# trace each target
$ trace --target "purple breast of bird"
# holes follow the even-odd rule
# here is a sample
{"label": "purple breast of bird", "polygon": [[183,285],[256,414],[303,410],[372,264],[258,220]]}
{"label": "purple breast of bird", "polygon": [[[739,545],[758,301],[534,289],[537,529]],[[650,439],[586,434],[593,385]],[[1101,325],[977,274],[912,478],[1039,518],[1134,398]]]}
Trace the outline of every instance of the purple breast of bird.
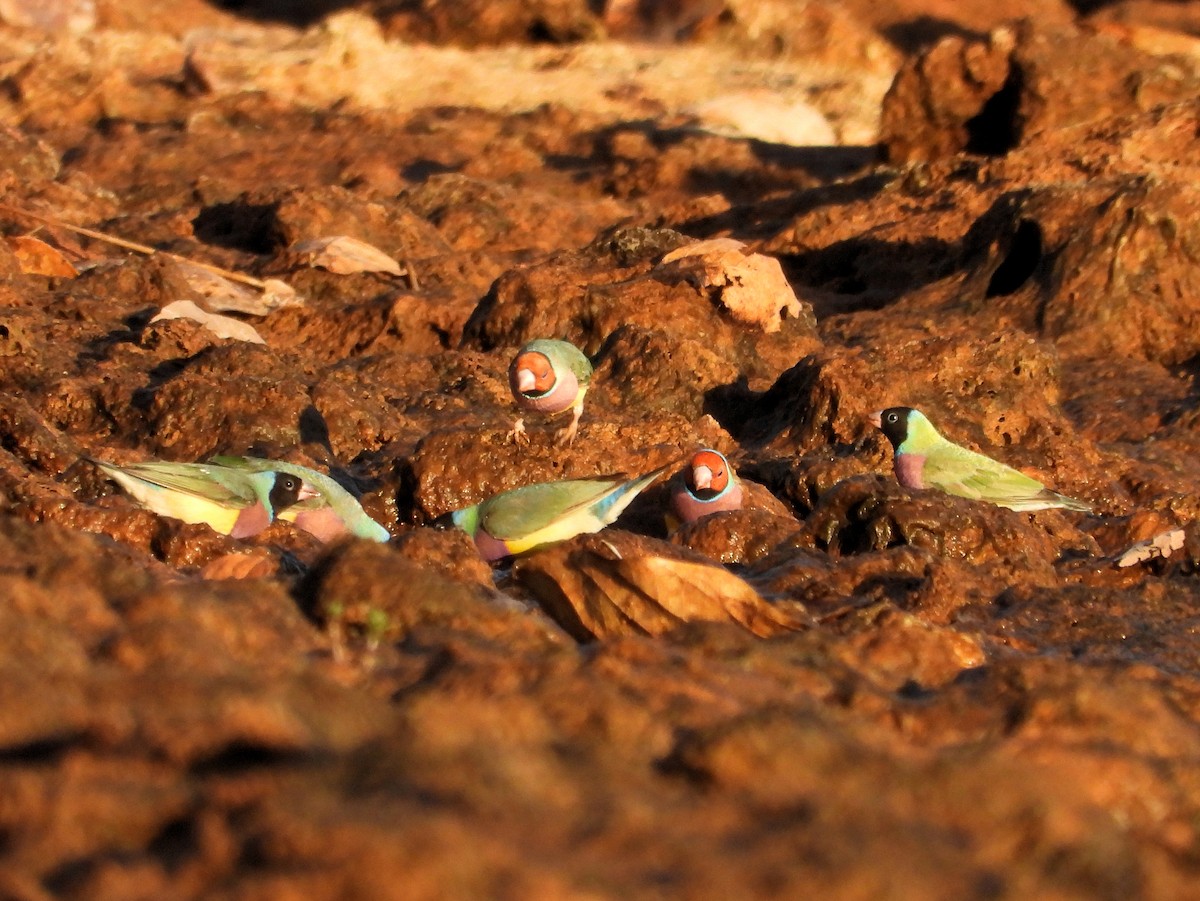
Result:
{"label": "purple breast of bird", "polygon": [[910,489],[919,489],[924,488],[923,473],[925,461],[925,455],[906,453],[900,453],[895,455],[894,467],[897,480],[901,485]]}

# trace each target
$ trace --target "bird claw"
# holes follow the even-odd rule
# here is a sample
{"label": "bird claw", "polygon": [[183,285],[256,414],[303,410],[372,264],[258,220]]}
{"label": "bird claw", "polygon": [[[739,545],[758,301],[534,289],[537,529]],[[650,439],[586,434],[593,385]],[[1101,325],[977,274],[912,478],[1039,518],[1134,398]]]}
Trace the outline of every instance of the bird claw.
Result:
{"label": "bird claw", "polygon": [[578,421],[572,421],[569,425],[559,431],[556,437],[556,443],[561,446],[571,446],[576,438],[578,431]]}
{"label": "bird claw", "polygon": [[572,418],[569,424],[557,433],[556,442],[559,446],[568,446],[572,445],[578,433],[580,419],[582,412],[582,406],[576,405],[572,410]]}
{"label": "bird claw", "polygon": [[519,446],[528,443],[530,439],[525,429],[523,419],[518,419],[515,423],[513,429],[507,433],[506,439],[511,442]]}

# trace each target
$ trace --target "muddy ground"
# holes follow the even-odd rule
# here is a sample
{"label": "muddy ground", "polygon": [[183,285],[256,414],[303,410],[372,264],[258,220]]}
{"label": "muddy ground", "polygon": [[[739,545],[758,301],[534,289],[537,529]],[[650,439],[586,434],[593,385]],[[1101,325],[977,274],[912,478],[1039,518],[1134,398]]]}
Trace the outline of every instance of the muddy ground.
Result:
{"label": "muddy ground", "polygon": [[[1200,11],[1180,2],[901,1],[744,0],[337,3],[0,2],[0,225],[0,897],[7,899],[955,899],[1192,899],[1200,872],[1200,388]],[[84,458],[193,460],[248,451],[319,467],[354,487],[393,540],[325,546],[284,522],[242,542],[140,510]],[[706,444],[728,453],[755,502],[667,536],[664,484],[648,489],[616,527],[490,570],[464,535],[427,528],[436,516],[509,488],[548,479],[653,469]],[[892,403],[920,406],[950,437],[1036,475],[1095,511],[1022,513],[896,485],[889,446],[866,417]],[[574,446],[555,446],[552,423],[533,422],[527,449],[505,441],[515,417],[505,370],[519,344],[543,335],[571,339],[593,358],[597,375]],[[180,258],[292,287],[296,303],[247,288],[258,344],[219,337],[194,320],[150,321],[174,300],[215,301]],[[663,257],[707,238],[733,238],[780,263],[786,280],[744,307],[732,284]],[[294,245],[349,234],[395,258],[405,274],[328,271]],[[1119,569],[1113,555],[1171,528],[1183,528],[1183,548]],[[70,229],[75,225],[137,243],[146,253]]]}

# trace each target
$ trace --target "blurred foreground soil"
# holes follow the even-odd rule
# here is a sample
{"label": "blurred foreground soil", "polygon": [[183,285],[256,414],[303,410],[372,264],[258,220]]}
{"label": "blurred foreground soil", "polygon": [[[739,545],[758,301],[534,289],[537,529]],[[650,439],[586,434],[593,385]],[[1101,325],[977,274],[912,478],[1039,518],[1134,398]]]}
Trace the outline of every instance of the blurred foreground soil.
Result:
{"label": "blurred foreground soil", "polygon": [[[1200,99],[1200,11],[1194,3],[937,0],[480,0],[205,4],[199,0],[0,0],[0,723],[0,899],[463,899],[1114,899],[1194,899],[1200,872]],[[246,451],[316,466],[355,487],[393,541],[325,546],[282,522],[243,542],[139,510],[83,458],[197,460]],[[705,445],[722,449],[747,482],[752,504],[667,535],[665,484],[648,490],[611,531],[538,552],[493,574],[463,535],[426,527],[436,516],[530,482],[652,469]],[[1022,513],[896,485],[890,447],[867,416],[895,403],[921,407],[948,435],[1093,504],[1094,513]],[[525,449],[505,440],[515,416],[505,373],[514,350],[532,337],[569,338],[593,359],[597,373],[575,445],[560,449],[540,422]],[[374,245],[403,272],[330,272],[296,245],[343,234]],[[287,285],[294,294],[212,287],[186,260]],[[180,299],[239,319],[232,339],[190,319],[151,320]],[[1182,529],[1182,548],[1118,569],[1114,555],[1170,529]],[[663,257],[709,238],[742,241],[695,265]],[[140,253],[68,225],[145,245]]]}

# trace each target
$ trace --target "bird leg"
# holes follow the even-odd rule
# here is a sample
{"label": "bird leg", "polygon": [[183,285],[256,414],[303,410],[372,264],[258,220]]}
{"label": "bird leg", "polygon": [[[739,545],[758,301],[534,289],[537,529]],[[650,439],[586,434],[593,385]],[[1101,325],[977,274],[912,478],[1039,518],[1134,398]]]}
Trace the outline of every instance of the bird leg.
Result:
{"label": "bird leg", "polygon": [[523,418],[518,418],[515,423],[511,431],[507,433],[506,439],[517,445],[525,444],[530,440],[525,428]]}
{"label": "bird leg", "polygon": [[582,405],[577,405],[572,408],[572,419],[570,423],[559,432],[556,438],[556,444],[570,446],[577,437],[579,421],[582,414]]}

